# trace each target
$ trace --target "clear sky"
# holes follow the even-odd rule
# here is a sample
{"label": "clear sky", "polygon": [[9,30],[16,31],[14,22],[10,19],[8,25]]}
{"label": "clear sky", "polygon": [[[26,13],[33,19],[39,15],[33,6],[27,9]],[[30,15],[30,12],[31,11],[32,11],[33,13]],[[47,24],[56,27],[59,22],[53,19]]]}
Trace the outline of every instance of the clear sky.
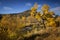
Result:
{"label": "clear sky", "polygon": [[54,11],[56,14],[60,15],[59,12],[60,14],[60,0],[0,0],[0,14],[4,14],[13,13],[17,13],[22,12],[28,10],[33,6],[35,2],[37,2],[39,7],[38,10],[40,10],[43,4],[48,4],[50,6],[50,10]]}

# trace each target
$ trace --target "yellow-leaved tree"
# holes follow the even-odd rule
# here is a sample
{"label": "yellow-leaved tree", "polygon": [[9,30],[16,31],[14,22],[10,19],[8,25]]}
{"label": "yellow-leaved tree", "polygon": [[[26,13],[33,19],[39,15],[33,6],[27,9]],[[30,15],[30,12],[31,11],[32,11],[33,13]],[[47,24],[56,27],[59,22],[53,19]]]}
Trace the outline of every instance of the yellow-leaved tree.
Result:
{"label": "yellow-leaved tree", "polygon": [[30,12],[31,16],[33,16],[34,17],[37,11],[38,6],[36,2],[35,4],[31,9],[31,14]]}
{"label": "yellow-leaved tree", "polygon": [[49,11],[49,6],[45,4],[45,5],[42,6],[42,11],[43,13],[42,17],[44,26],[47,27],[56,27],[56,23],[54,17],[54,15],[55,17],[54,12]]}

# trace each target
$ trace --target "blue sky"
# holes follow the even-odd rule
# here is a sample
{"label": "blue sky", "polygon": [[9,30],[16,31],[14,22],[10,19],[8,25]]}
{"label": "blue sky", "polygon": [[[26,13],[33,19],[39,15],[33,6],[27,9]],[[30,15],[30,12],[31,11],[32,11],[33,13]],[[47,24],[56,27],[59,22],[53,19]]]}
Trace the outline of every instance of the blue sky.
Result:
{"label": "blue sky", "polygon": [[17,13],[22,12],[28,10],[33,6],[35,2],[37,2],[39,7],[38,10],[40,10],[43,4],[48,4],[50,6],[50,10],[54,11],[56,14],[60,15],[59,12],[60,14],[60,0],[0,0],[0,14],[4,14],[13,13]]}

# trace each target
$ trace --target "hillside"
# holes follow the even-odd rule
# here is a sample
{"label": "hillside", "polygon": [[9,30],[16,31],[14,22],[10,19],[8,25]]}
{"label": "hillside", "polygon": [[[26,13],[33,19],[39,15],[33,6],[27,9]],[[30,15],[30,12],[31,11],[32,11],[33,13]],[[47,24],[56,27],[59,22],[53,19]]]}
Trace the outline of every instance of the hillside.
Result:
{"label": "hillside", "polygon": [[41,12],[37,12],[37,4],[36,4],[30,9],[32,10],[28,10],[21,13],[5,14],[0,14],[0,39],[3,40],[60,40],[60,16],[55,15],[55,13],[51,11],[49,11],[49,6],[47,5],[43,5],[42,9],[43,15]]}

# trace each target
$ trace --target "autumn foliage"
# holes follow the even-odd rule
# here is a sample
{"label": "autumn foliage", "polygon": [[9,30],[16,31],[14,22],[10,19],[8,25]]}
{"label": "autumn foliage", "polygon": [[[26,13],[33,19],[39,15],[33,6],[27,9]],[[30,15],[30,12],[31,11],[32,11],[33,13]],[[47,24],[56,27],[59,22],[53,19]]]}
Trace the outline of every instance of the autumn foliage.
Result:
{"label": "autumn foliage", "polygon": [[[22,16],[15,14],[17,15],[5,14],[7,15],[2,15],[2,18],[0,20],[0,40],[19,40],[19,39],[23,40],[24,38],[24,37],[28,36],[28,37],[34,33],[35,35],[35,33],[38,34],[40,33],[43,34],[47,32],[48,33],[50,33],[52,31],[50,30],[55,31],[57,27],[60,27],[59,23],[60,25],[60,17],[55,15],[55,13],[54,12],[49,10],[50,8],[48,7],[51,7],[45,4],[43,5],[40,12],[37,12],[38,6],[38,5],[36,2],[35,4],[31,9],[29,13],[30,15],[26,17],[25,15],[27,14],[24,15]],[[51,38],[49,35],[48,39],[47,38],[44,39],[47,39],[48,40],[49,38],[50,37]],[[40,31],[41,29],[41,32]],[[3,35],[4,35],[4,36],[3,37]],[[59,39],[59,38],[58,37],[58,39]]]}

